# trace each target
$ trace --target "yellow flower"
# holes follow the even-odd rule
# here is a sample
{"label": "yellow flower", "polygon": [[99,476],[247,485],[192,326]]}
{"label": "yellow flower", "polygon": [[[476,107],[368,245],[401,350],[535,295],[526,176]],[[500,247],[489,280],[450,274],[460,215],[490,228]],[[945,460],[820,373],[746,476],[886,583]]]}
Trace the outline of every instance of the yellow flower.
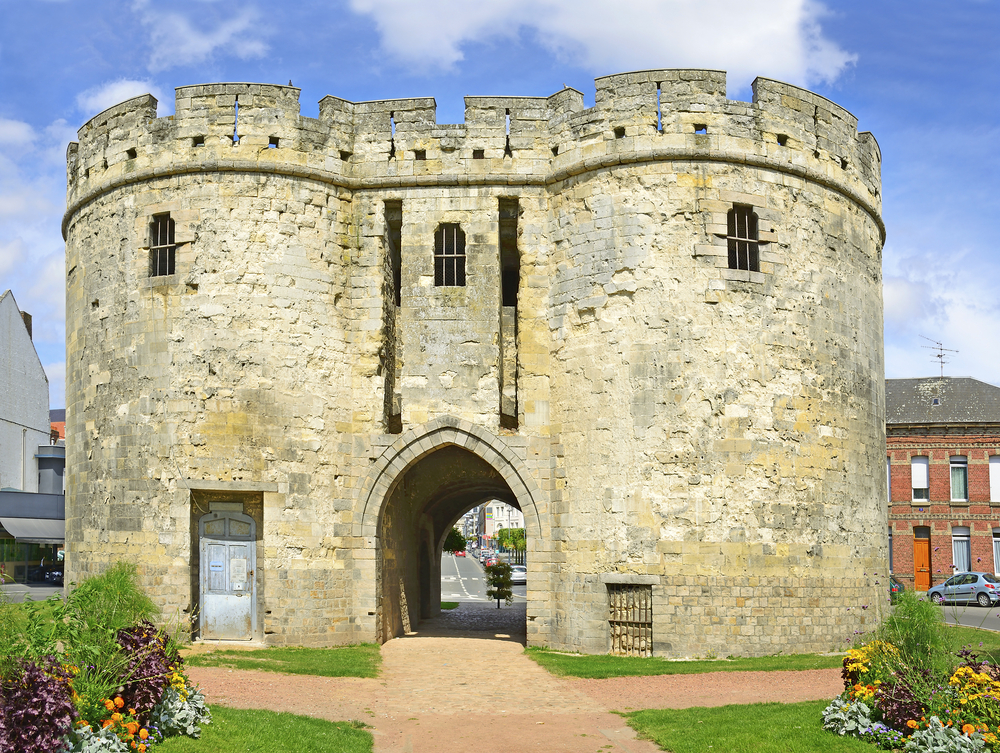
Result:
{"label": "yellow flower", "polygon": [[149,734],[147,730],[148,729],[142,728],[139,732],[139,737],[143,740],[147,739]]}

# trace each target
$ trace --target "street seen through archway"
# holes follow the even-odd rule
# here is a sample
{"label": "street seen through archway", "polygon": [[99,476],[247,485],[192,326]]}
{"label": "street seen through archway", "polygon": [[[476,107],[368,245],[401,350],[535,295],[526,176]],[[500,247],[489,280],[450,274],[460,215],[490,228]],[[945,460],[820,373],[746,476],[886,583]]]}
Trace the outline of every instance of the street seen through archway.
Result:
{"label": "street seen through archway", "polygon": [[[441,566],[441,602],[484,602],[491,601],[486,597],[487,587],[485,572],[483,565],[473,550],[465,556],[457,556],[449,552],[443,552]],[[515,606],[526,603],[526,584],[515,584],[512,588]],[[501,608],[507,608],[506,604],[501,601]]]}

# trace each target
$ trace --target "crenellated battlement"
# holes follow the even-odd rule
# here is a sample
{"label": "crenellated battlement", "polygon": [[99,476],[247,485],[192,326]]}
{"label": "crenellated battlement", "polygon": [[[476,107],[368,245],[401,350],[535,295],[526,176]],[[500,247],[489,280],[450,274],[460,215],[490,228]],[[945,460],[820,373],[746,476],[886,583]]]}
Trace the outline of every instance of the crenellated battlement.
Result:
{"label": "crenellated battlement", "polygon": [[285,172],[349,187],[463,182],[547,184],[593,169],[650,161],[690,159],[753,165],[828,184],[879,213],[880,151],[872,135],[858,132],[854,115],[821,96],[792,85],[760,78],[753,82],[753,102],[728,100],[724,71],[680,69],[620,73],[596,79],[595,106],[585,109],[582,92],[568,87],[548,97],[466,97],[464,124],[438,124],[433,97],[352,102],[328,95],[319,102],[319,118],[302,117],[297,87],[246,83],[222,83],[177,87],[175,115],[156,118],[156,99],[149,95],[132,98],[95,116],[79,130],[79,144],[68,152],[69,206],[114,186],[161,175],[215,170]]}

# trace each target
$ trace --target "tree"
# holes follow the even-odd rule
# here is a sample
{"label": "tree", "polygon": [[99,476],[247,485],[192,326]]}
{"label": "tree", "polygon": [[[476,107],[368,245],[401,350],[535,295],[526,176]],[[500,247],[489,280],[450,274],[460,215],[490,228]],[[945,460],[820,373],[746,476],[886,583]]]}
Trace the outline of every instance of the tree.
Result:
{"label": "tree", "polygon": [[524,528],[511,528],[509,529],[502,529],[497,532],[497,540],[500,545],[507,549],[518,551],[523,551],[525,548],[525,532]]}
{"label": "tree", "polygon": [[465,550],[467,542],[465,538],[457,528],[453,527],[449,532],[443,546],[444,551],[455,553]]}
{"label": "tree", "polygon": [[497,608],[500,609],[500,600],[502,599],[509,605],[513,603],[512,581],[511,572],[511,566],[505,562],[501,562],[495,565],[490,565],[485,568],[486,572],[488,589],[487,594],[488,598],[497,600]]}

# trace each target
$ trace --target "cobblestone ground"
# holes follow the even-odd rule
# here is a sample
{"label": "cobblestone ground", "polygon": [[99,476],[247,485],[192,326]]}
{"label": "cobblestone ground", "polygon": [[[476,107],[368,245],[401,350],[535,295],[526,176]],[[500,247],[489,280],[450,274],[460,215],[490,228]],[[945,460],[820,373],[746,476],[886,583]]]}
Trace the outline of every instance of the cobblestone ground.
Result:
{"label": "cobblestone ground", "polygon": [[379,679],[307,677],[211,668],[190,668],[191,677],[214,703],[243,708],[266,708],[336,720],[361,720],[372,727],[376,753],[465,753],[482,748],[553,753],[596,753],[601,752],[654,753],[660,749],[647,741],[640,741],[613,710],[717,705],[775,700],[790,701],[834,697],[841,689],[839,670],[773,673],[753,672],[604,680],[583,680],[553,677],[523,653],[524,604],[496,609],[495,603],[464,602],[457,608],[422,623],[414,634],[387,642],[382,648],[383,666]]}
{"label": "cobblestone ground", "polygon": [[426,636],[479,635],[493,637],[499,639],[509,639],[524,645],[526,641],[526,602],[518,602],[508,605],[501,601],[501,608],[497,608],[496,602],[462,601],[456,609],[442,611],[439,617],[422,621],[415,634]]}

